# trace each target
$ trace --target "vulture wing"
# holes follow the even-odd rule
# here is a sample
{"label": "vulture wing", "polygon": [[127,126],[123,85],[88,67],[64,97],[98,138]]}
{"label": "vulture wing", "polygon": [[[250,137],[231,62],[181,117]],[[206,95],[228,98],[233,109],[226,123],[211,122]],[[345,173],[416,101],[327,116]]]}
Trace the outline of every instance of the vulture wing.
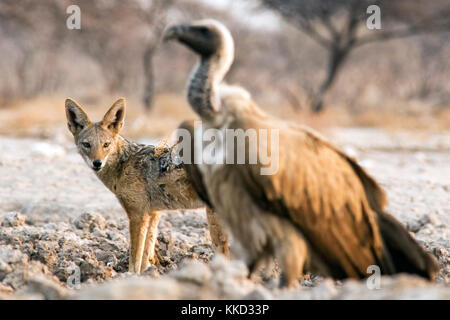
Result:
{"label": "vulture wing", "polygon": [[367,276],[367,267],[374,264],[380,266],[387,273],[393,272],[384,255],[384,248],[374,212],[371,209],[362,183],[347,159],[321,139],[306,131],[289,128],[280,130],[279,160],[279,169],[275,175],[260,175],[260,165],[250,166],[235,166],[244,171],[242,175],[249,191],[262,208],[275,214],[283,216],[291,220],[310,243],[312,250],[327,263],[336,278],[354,277],[359,278]]}
{"label": "vulture wing", "polygon": [[[409,271],[427,276],[432,273],[427,266],[432,266],[434,261],[409,235],[405,228],[393,218],[382,211],[387,201],[383,191],[379,186],[356,162],[334,146],[309,129],[276,121],[260,112],[248,108],[235,113],[235,121],[231,127],[246,129],[252,128],[279,129],[278,171],[272,175],[261,175],[261,163],[254,165],[239,165],[232,167],[239,172],[243,183],[256,204],[266,211],[290,220],[307,239],[312,249],[328,266],[332,276],[336,278],[352,277],[357,278],[367,277],[367,266],[378,265],[384,274],[390,274],[401,271]],[[403,266],[396,266],[397,259],[393,259],[388,251],[392,248],[402,255]]]}
{"label": "vulture wing", "polygon": [[438,271],[437,261],[413,239],[402,225],[383,210],[387,202],[385,194],[379,186],[353,159],[309,129],[276,121],[262,113],[254,113],[250,118],[247,112],[240,111],[236,116],[235,127],[279,129],[278,171],[272,175],[260,175],[261,163],[254,165],[236,166],[248,191],[262,209],[290,220],[308,240],[312,249],[328,266],[332,276],[336,278],[352,277],[357,278],[366,277],[368,265],[378,265],[384,275],[398,272],[410,272],[432,279]]}

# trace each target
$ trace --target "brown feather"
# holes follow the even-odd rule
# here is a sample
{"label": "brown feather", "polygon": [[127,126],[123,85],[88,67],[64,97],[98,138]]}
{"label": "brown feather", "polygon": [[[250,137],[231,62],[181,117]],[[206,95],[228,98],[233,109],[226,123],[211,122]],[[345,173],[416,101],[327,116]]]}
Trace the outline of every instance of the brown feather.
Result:
{"label": "brown feather", "polygon": [[[251,150],[247,141],[245,151],[247,159],[256,153],[258,160],[256,164],[201,164],[191,171],[201,179],[200,189],[207,193],[209,201],[247,251],[247,262],[253,267],[268,256],[276,257],[283,271],[283,280],[290,286],[303,271],[311,270],[338,278],[361,278],[367,276],[368,266],[377,265],[385,275],[405,271],[431,278],[436,272],[436,262],[409,235],[403,226],[383,211],[387,203],[383,189],[354,160],[310,129],[278,120],[265,114],[243,90],[219,85],[232,64],[234,55],[234,42],[228,29],[217,20],[203,20],[187,25],[170,28],[168,36],[177,39],[202,57],[192,72],[188,88],[188,100],[191,106],[204,121],[203,129],[218,129],[226,136],[225,129],[255,130],[260,143]],[[278,171],[271,175],[260,175],[264,162],[259,154],[262,136],[259,129],[267,129],[268,152],[278,155]],[[271,148],[271,136],[279,132],[278,150]],[[204,52],[205,43],[211,49]],[[204,31],[200,36],[196,30]],[[238,151],[235,145],[234,154]]]}
{"label": "brown feather", "polygon": [[[304,267],[337,278],[362,278],[367,276],[367,268],[371,265],[379,265],[383,274],[392,274],[396,272],[410,272],[431,278],[435,271],[435,261],[409,235],[405,228],[393,218],[382,212],[387,203],[384,191],[354,160],[310,129],[285,123],[267,116],[250,101],[237,97],[229,97],[222,100],[222,105],[227,112],[228,129],[279,129],[279,171],[273,175],[260,175],[261,164],[251,165],[224,165],[215,171],[210,177],[206,177],[206,184],[218,212],[222,214],[237,238],[250,249],[251,260],[270,251],[275,255],[283,243],[294,234],[299,241],[307,244],[308,252],[304,254]],[[293,225],[295,230],[286,226],[289,222]],[[222,124],[216,124],[215,128],[220,128]],[[287,273],[296,273],[287,269]]]}

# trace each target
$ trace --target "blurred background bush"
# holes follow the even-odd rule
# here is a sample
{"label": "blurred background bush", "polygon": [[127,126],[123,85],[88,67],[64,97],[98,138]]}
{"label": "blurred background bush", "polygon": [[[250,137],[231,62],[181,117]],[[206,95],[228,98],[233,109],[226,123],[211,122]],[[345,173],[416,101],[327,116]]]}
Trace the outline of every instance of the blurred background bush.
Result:
{"label": "blurred background bush", "polygon": [[[189,72],[195,62],[195,56],[177,44],[162,44],[161,35],[168,24],[188,22],[194,19],[213,18],[220,20],[230,28],[236,41],[236,60],[226,80],[243,86],[249,90],[257,102],[272,114],[318,127],[331,125],[350,126],[377,126],[399,128],[445,130],[450,128],[450,0],[398,0],[394,1],[338,0],[114,0],[0,0],[0,134],[15,135],[51,135],[54,130],[65,130],[64,98],[70,97],[80,102],[94,119],[98,119],[117,97],[122,96],[128,99],[128,121],[126,128],[128,135],[161,137],[173,130],[182,119],[196,117],[188,108],[184,96]],[[369,30],[365,24],[369,15],[366,10],[370,4],[377,4],[381,10],[381,30]],[[69,30],[66,25],[68,6],[77,4],[81,11],[81,30]]]}

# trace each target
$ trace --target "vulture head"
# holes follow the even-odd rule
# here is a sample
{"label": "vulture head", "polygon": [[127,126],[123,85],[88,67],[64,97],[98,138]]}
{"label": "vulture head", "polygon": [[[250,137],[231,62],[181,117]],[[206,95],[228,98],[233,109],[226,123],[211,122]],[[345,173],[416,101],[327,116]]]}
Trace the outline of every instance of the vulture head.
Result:
{"label": "vulture head", "polygon": [[228,29],[223,24],[216,20],[210,19],[196,21],[190,24],[176,25],[167,29],[164,35],[164,40],[176,40],[185,45],[202,57],[209,58],[214,56],[227,57],[227,60],[232,60],[234,53],[234,43],[231,35]]}

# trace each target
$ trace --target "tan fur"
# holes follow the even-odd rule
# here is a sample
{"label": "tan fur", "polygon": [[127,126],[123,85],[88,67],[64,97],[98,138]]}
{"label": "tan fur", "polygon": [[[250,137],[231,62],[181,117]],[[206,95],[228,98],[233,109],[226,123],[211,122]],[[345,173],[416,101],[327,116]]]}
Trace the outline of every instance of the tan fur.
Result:
{"label": "tan fur", "polygon": [[[90,168],[94,168],[93,161],[102,161],[102,168],[95,172],[104,185],[115,194],[128,216],[130,224],[130,252],[129,271],[139,273],[147,269],[149,264],[156,262],[155,251],[159,211],[166,210],[205,207],[205,203],[200,199],[187,176],[185,170],[182,165],[177,165],[172,162],[170,148],[165,146],[140,145],[125,139],[118,134],[123,126],[125,114],[125,99],[120,99],[116,101],[100,122],[92,123],[80,105],[70,99],[66,99],[66,111],[69,129],[73,135],[79,152]],[[214,247],[218,247],[220,252],[228,255],[228,238],[222,231],[219,221],[215,218],[209,207],[207,215]]]}

